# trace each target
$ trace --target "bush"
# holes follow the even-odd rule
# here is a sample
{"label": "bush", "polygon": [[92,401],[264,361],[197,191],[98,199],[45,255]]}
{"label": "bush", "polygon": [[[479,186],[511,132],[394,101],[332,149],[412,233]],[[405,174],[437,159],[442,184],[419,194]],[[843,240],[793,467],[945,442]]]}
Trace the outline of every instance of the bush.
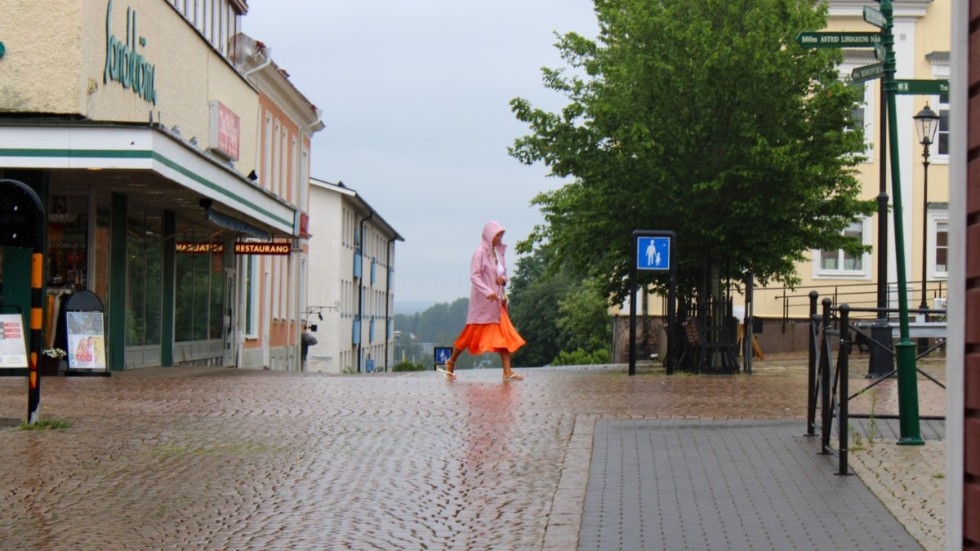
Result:
{"label": "bush", "polygon": [[426,368],[422,365],[410,362],[406,360],[399,363],[394,366],[392,371],[397,372],[401,372],[424,371]]}
{"label": "bush", "polygon": [[607,349],[600,349],[590,352],[588,352],[581,348],[579,348],[572,352],[561,351],[557,357],[552,361],[552,365],[587,365],[608,363],[610,355]]}

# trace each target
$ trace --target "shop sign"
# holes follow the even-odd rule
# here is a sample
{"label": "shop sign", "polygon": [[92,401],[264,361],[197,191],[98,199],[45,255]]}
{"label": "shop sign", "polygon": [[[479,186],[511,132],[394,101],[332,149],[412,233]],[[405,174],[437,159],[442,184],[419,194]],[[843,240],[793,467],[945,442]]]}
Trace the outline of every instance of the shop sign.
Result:
{"label": "shop sign", "polygon": [[191,254],[199,254],[222,253],[224,252],[224,244],[220,242],[191,242],[181,241],[176,243],[176,250],[178,253]]}
{"label": "shop sign", "polygon": [[70,369],[107,370],[107,365],[105,351],[103,312],[77,312],[66,312],[67,343],[68,347],[67,353],[68,365]]}
{"label": "shop sign", "polygon": [[305,238],[310,237],[309,228],[309,215],[305,212],[301,212],[299,215],[299,235]]}
{"label": "shop sign", "polygon": [[288,242],[236,242],[234,252],[238,255],[288,255],[291,251],[291,244]]}
{"label": "shop sign", "polygon": [[235,161],[239,160],[240,119],[234,112],[219,101],[210,101],[209,105],[210,125],[210,142],[212,151],[218,153],[227,158]]}
{"label": "shop sign", "polygon": [[0,314],[0,368],[28,368],[27,348],[23,326],[23,321],[20,314]]}
{"label": "shop sign", "polygon": [[108,0],[105,19],[106,39],[106,49],[103,81],[106,85],[110,81],[118,82],[125,89],[130,89],[133,93],[147,101],[156,104],[157,94],[155,87],[156,64],[150,64],[136,48],[146,48],[146,38],[138,35],[136,11],[127,7],[126,35],[124,40],[113,35],[111,25],[113,6],[113,0]]}

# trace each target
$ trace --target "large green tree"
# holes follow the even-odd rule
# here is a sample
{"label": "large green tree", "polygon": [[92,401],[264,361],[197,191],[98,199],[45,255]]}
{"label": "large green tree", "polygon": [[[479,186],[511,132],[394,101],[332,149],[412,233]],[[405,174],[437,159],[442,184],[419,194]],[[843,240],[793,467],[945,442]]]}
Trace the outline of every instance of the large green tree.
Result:
{"label": "large green tree", "polygon": [[[558,114],[541,110],[520,97],[511,101],[516,117],[530,126],[530,134],[516,140],[510,154],[526,164],[545,162],[553,176],[570,178],[572,183],[534,198],[546,218],[519,247],[526,253],[538,243],[553,249],[554,258],[604,282],[603,291],[615,301],[627,295],[632,230],[639,229],[673,230],[677,236],[679,286],[688,297],[705,290],[705,281],[739,280],[751,272],[760,283],[776,280],[793,283],[795,263],[805,259],[811,248],[862,251],[861,244],[842,236],[842,229],[860,215],[873,212],[873,202],[859,200],[859,184],[853,174],[864,144],[861,130],[847,130],[859,92],[838,79],[839,51],[800,48],[793,39],[799,31],[823,29],[827,20],[824,0],[594,0],[600,31],[595,41],[573,33],[559,36],[557,45],[568,67],[543,70],[545,86],[565,95],[569,102]],[[663,277],[646,274],[642,282],[662,291]]]}

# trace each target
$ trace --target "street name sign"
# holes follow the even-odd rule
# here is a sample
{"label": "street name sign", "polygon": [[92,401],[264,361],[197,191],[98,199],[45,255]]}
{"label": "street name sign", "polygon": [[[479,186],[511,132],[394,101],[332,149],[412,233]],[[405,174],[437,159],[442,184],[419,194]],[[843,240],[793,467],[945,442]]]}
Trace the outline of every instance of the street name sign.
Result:
{"label": "street name sign", "polygon": [[948,80],[926,80],[904,79],[895,79],[896,90],[896,94],[913,95],[937,95],[949,93],[949,85]]}
{"label": "street name sign", "polygon": [[875,58],[880,61],[886,61],[886,51],[884,45],[880,43],[876,43],[874,47],[875,54]]}
{"label": "street name sign", "polygon": [[862,82],[879,78],[884,75],[884,63],[876,63],[860,67],[854,69],[851,74],[851,80],[854,82]]}
{"label": "street name sign", "polygon": [[863,17],[864,21],[879,28],[883,28],[887,23],[885,16],[879,11],[869,6],[864,6],[863,11]]}
{"label": "street name sign", "polygon": [[872,48],[881,41],[880,33],[874,32],[819,32],[805,31],[797,34],[796,40],[803,48]]}

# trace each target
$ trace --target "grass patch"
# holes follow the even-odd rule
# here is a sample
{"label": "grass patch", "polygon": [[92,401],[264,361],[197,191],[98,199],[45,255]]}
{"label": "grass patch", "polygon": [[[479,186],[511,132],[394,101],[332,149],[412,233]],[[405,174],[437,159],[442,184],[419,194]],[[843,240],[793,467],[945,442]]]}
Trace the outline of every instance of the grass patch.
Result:
{"label": "grass patch", "polygon": [[17,427],[21,430],[32,430],[36,431],[49,430],[58,430],[67,429],[72,427],[72,423],[68,421],[64,420],[49,418],[44,418],[33,424],[27,423],[22,423]]}

